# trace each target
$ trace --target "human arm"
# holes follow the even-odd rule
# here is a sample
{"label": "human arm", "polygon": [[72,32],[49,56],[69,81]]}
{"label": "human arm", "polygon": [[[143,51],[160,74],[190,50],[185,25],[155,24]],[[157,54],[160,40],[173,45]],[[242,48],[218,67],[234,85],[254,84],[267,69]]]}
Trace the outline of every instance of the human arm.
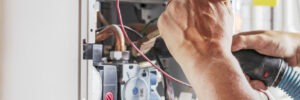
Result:
{"label": "human arm", "polygon": [[216,100],[220,99],[225,100],[254,100],[258,97],[247,81],[237,61],[231,53],[232,29],[232,17],[231,13],[225,4],[225,0],[173,0],[168,6],[166,10],[159,19],[158,26],[161,36],[164,40],[170,52],[180,65],[200,100]]}

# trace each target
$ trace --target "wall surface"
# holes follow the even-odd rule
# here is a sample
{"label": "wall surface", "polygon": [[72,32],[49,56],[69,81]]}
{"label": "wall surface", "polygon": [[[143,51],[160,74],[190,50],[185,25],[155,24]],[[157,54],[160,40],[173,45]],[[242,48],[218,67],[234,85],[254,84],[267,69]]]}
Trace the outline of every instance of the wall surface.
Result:
{"label": "wall surface", "polygon": [[3,78],[2,80],[3,76],[3,71],[2,73],[3,69],[2,70],[3,66],[3,64],[2,60],[3,62],[2,57],[3,59],[2,52],[3,54],[2,49],[3,51],[2,47],[4,47],[2,45],[3,41],[2,43],[3,38],[2,40],[3,34],[2,30],[3,31],[2,27],[3,25],[2,17],[3,15],[2,11],[3,5],[2,0],[0,0],[0,100],[2,100],[1,96],[2,98],[3,96],[2,95],[2,91],[1,91],[3,84],[2,86],[3,82]]}
{"label": "wall surface", "polygon": [[[252,0],[238,0],[236,1],[240,1],[240,5],[238,13],[241,15],[243,21],[242,22],[242,30],[240,31],[262,30],[270,30],[271,28],[271,7],[267,6],[253,6],[252,4]],[[294,32],[300,32],[300,23],[299,25],[300,17],[300,1],[298,0],[276,0],[278,1],[278,5],[274,7],[274,16],[273,25],[274,25],[273,29],[276,30]]]}
{"label": "wall surface", "polygon": [[79,33],[78,29],[79,15],[79,0],[2,0],[3,4],[0,6],[2,11],[3,27],[0,38],[3,44],[1,51],[3,60],[0,60],[2,65],[0,70],[3,78],[0,82],[3,83],[1,90],[3,92],[1,100],[78,100],[78,39]]}

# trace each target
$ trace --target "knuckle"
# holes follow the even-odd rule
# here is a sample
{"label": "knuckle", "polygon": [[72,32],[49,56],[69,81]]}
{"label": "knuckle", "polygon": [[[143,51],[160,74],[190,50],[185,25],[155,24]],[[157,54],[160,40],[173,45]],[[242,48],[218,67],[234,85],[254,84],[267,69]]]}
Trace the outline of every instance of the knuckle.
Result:
{"label": "knuckle", "polygon": [[168,6],[166,11],[168,12],[166,13],[173,15],[173,14],[176,15],[178,14],[178,11],[179,13],[182,8],[181,7],[181,3],[180,3],[177,1],[173,1],[173,2],[168,5],[170,6]]}
{"label": "knuckle", "polygon": [[234,41],[241,42],[245,41],[245,37],[241,35],[238,35],[234,37]]}
{"label": "knuckle", "polygon": [[166,18],[166,14],[164,13],[162,13],[158,20],[158,24],[157,22],[158,26],[159,26],[163,25],[165,22]]}
{"label": "knuckle", "polygon": [[267,38],[263,35],[257,35],[256,38],[256,40],[261,41],[263,41]]}

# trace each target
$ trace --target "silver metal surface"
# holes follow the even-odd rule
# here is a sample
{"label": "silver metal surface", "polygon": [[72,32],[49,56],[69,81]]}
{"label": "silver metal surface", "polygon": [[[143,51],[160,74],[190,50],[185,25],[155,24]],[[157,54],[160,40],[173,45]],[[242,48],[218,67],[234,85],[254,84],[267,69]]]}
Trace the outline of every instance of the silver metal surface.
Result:
{"label": "silver metal surface", "polygon": [[[96,12],[99,11],[99,3],[96,1],[98,0],[80,0],[80,5],[79,9],[80,15],[79,13],[80,21],[79,27],[80,33],[80,46],[81,44],[80,51],[80,55],[83,55],[83,46],[84,42],[93,44],[94,42],[95,44],[95,30],[97,25]],[[94,99],[98,96],[92,94],[92,90],[93,91],[95,87],[93,87],[93,80],[95,77],[93,73],[94,66],[93,65],[93,60],[84,60],[83,57],[81,57],[80,62],[81,67],[80,70],[79,82],[80,84],[79,89],[80,87],[80,92],[79,94],[80,100],[96,100]]]}
{"label": "silver metal surface", "polygon": [[[122,82],[124,82],[125,83],[121,84],[121,94],[122,100],[150,100],[150,73],[149,69],[143,69],[139,68],[137,64],[123,64],[122,67]],[[137,88],[136,89],[136,94],[133,93],[133,89]]]}
{"label": "silver metal surface", "polygon": [[125,52],[119,51],[111,51],[110,54],[110,58],[113,60],[118,60],[116,61],[122,60],[126,61],[129,60],[130,56],[129,53],[130,55],[129,51],[123,51]]}

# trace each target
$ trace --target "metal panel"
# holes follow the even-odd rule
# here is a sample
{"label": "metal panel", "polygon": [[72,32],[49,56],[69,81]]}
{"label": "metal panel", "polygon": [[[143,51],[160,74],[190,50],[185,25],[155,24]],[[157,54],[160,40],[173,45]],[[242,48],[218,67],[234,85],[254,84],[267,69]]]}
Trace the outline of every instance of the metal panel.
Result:
{"label": "metal panel", "polygon": [[[80,37],[81,50],[84,48],[82,47],[84,42],[89,43],[95,43],[95,31],[97,27],[97,11],[99,11],[100,5],[97,1],[98,0],[81,0],[80,9],[81,13],[80,14],[80,22],[81,39]],[[93,73],[94,69],[93,62],[92,60],[83,60],[83,56],[81,59],[80,84],[80,99],[83,100],[93,100],[93,99],[98,96],[93,96],[92,92],[93,90],[93,83],[92,85],[93,79],[96,78],[92,76],[94,75]],[[83,52],[81,51],[81,53],[79,54],[83,55]]]}
{"label": "metal panel", "polygon": [[0,89],[3,93],[1,100],[78,100],[78,61],[79,57],[78,52],[79,47],[78,42],[79,37],[78,24],[79,17],[78,10],[78,0],[6,0],[2,0],[3,4],[0,9],[3,10],[3,20],[1,24],[3,23],[3,36],[1,40],[6,45],[3,45],[3,66],[1,70],[4,77],[2,81],[4,86]]}

